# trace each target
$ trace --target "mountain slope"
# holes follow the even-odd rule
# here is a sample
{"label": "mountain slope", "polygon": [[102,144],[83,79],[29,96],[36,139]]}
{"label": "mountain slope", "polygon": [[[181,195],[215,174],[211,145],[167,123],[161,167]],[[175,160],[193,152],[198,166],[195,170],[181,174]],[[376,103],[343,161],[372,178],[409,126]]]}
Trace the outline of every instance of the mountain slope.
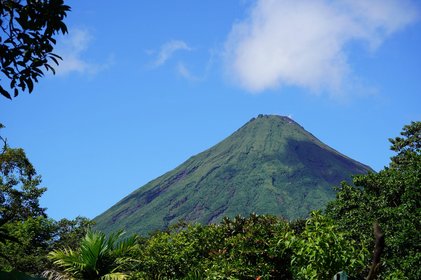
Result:
{"label": "mountain slope", "polygon": [[94,219],[97,224],[96,228],[107,232],[122,228],[129,232],[137,232],[143,234],[166,227],[182,219],[193,222],[208,223],[217,222],[225,216],[246,215],[250,213],[282,215],[286,218],[293,219],[306,216],[310,210],[321,208],[336,195],[331,186],[338,185],[341,180],[349,180],[351,175],[367,172],[370,168],[343,155],[324,144],[288,117],[260,115],[254,118],[230,136],[215,146],[189,159],[178,167],[143,186],[124,198],[108,210]]}

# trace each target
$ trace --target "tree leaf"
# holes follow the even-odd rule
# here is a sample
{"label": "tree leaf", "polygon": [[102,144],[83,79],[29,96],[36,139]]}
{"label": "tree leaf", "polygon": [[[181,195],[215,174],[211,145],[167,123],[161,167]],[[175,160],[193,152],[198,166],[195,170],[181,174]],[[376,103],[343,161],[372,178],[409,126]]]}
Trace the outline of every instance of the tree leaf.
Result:
{"label": "tree leaf", "polygon": [[11,100],[12,98],[8,92],[2,87],[0,85],[0,93],[5,97]]}

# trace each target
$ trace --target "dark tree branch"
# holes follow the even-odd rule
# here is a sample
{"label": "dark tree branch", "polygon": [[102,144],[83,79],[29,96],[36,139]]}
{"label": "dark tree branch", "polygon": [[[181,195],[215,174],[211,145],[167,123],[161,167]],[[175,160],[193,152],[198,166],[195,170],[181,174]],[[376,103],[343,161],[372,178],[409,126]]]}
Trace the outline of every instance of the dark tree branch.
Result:
{"label": "dark tree branch", "polygon": [[374,234],[376,242],[373,257],[373,261],[369,274],[366,279],[367,280],[371,280],[375,279],[380,269],[380,258],[382,253],[384,249],[385,244],[384,235],[381,231],[381,229],[378,223],[374,223]]}

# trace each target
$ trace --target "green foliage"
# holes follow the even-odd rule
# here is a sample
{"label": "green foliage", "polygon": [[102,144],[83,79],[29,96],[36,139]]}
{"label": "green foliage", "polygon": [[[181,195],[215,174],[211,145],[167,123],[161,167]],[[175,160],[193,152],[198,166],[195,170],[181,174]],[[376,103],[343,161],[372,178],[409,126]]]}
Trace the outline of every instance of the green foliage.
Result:
{"label": "green foliage", "polygon": [[294,279],[330,279],[337,271],[345,271],[350,275],[356,275],[365,268],[367,251],[364,247],[359,247],[354,240],[350,239],[345,232],[339,231],[333,220],[330,219],[318,212],[312,212],[310,218],[307,219],[305,229],[299,234],[288,232],[281,242],[286,243],[288,248],[292,248],[293,254],[291,263],[294,275]]}
{"label": "green foliage", "polygon": [[402,136],[391,140],[392,145],[391,149],[398,153],[391,160],[390,165],[378,173],[373,173],[363,176],[357,176],[353,179],[356,187],[345,184],[339,190],[336,201],[329,205],[327,211],[328,215],[337,221],[341,230],[349,232],[353,239],[372,249],[374,240],[371,230],[374,221],[379,223],[385,236],[385,248],[382,258],[382,265],[381,270],[383,277],[394,275],[403,275],[409,279],[421,279],[421,270],[419,264],[421,260],[421,167],[421,122],[414,122],[403,128]]}
{"label": "green foliage", "polygon": [[128,232],[134,232],[145,235],[156,230],[164,229],[180,220],[196,223],[206,224],[219,222],[225,217],[233,218],[237,215],[247,216],[251,213],[279,215],[287,219],[305,218],[310,211],[322,208],[336,196],[332,186],[343,180],[351,179],[352,174],[366,173],[369,168],[342,155],[328,147],[287,117],[275,116],[261,116],[252,120],[230,136],[215,146],[191,158],[176,168],[135,191],[104,213],[95,218],[95,229],[108,232],[123,228]]}
{"label": "green foliage", "polygon": [[28,159],[23,149],[15,149],[11,148],[5,143],[0,155],[0,226],[10,221],[14,221],[23,220],[29,217],[34,217],[42,215],[45,215],[44,209],[39,206],[39,199],[46,189],[37,187],[41,182],[40,176],[37,176],[34,168]]}
{"label": "green foliage", "polygon": [[200,225],[190,225],[185,228],[177,229],[175,226],[172,231],[168,231],[158,232],[149,238],[141,248],[140,266],[137,268],[142,271],[142,276],[147,279],[180,279],[184,277],[195,268],[200,267],[201,262],[208,256],[210,251],[217,246],[222,238],[222,236],[217,227],[214,226],[204,227]]}
{"label": "green foliage", "polygon": [[46,256],[51,249],[55,226],[53,221],[42,216],[39,216],[34,218],[30,217],[25,220],[10,222],[4,225],[8,233],[16,239],[14,242],[6,241],[0,245],[0,270],[7,271],[13,271],[11,270],[26,272],[35,275],[40,275],[48,263]]}
{"label": "green foliage", "polygon": [[[4,143],[0,154],[0,259],[3,254],[1,249],[1,245],[8,241],[15,241],[19,240],[9,232],[10,228],[7,223],[22,222],[29,218],[34,218],[40,216],[45,216],[44,209],[39,206],[39,198],[46,189],[37,187],[41,181],[40,177],[36,175],[36,171],[28,159],[23,149],[14,149],[9,147],[5,138],[0,136],[0,140]],[[0,129],[5,127],[0,124]]]}
{"label": "green foliage", "polygon": [[391,165],[395,168],[399,168],[399,166],[406,165],[416,162],[418,160],[421,153],[421,122],[411,122],[411,125],[405,125],[401,133],[402,137],[397,137],[393,139],[388,139],[392,143],[391,150],[398,153],[392,159]]}
{"label": "green foliage", "polygon": [[[0,136],[0,139],[3,143],[3,147],[0,153],[0,269],[5,271],[18,270],[34,273],[39,272],[39,267],[45,266],[45,255],[47,254],[51,237],[51,232],[52,222],[46,218],[44,209],[39,206],[39,198],[46,189],[37,187],[41,181],[40,177],[36,175],[36,171],[28,159],[23,149],[16,149],[10,148],[7,144],[6,139]],[[0,128],[5,127],[0,124]]]}
{"label": "green foliage", "polygon": [[54,249],[68,248],[75,249],[79,247],[80,243],[83,238],[91,228],[94,223],[90,220],[84,217],[78,216],[74,220],[62,219],[56,222],[55,221],[54,245],[53,243]]}
{"label": "green foliage", "polygon": [[0,82],[10,81],[9,85],[0,85],[0,94],[9,99],[13,97],[7,89],[9,88],[14,91],[14,97],[18,96],[19,90],[24,91],[27,89],[31,94],[35,82],[38,82],[38,78],[44,75],[43,70],[55,72],[53,68],[50,64],[51,60],[58,66],[58,61],[61,57],[53,53],[53,46],[56,44],[55,35],[59,33],[67,34],[67,28],[63,21],[71,7],[64,5],[63,0],[2,0],[0,3]]}
{"label": "green foliage", "polygon": [[340,231],[331,219],[314,211],[303,227],[301,222],[289,223],[281,219],[270,216],[253,214],[246,218],[238,216],[233,219],[225,218],[220,224],[204,225],[182,225],[166,231],[161,231],[143,240],[137,251],[131,257],[137,260],[137,264],[132,269],[131,279],[254,279],[331,279],[335,273],[342,270],[347,272],[354,279],[359,276],[366,265],[367,250],[348,237],[347,233]]}
{"label": "green foliage", "polygon": [[239,216],[232,219],[225,218],[220,226],[224,234],[223,242],[224,246],[220,254],[216,254],[212,261],[209,271],[227,277],[231,277],[239,279],[255,279],[260,276],[263,279],[285,279],[290,278],[290,252],[283,244],[278,247],[278,240],[282,236],[289,230],[287,224],[284,220],[271,216],[262,216],[253,214],[246,218]]}
{"label": "green foliage", "polygon": [[34,275],[39,275],[50,266],[51,268],[51,263],[47,258],[47,254],[52,250],[65,247],[69,247],[73,248],[77,246],[88,229],[91,223],[88,219],[79,217],[74,220],[62,220],[58,222],[39,215],[38,217],[30,217],[21,221],[15,221],[6,223],[3,227],[9,236],[13,237],[12,240],[6,240],[0,244],[0,270],[9,271],[15,270],[25,272]]}
{"label": "green foliage", "polygon": [[49,253],[48,257],[58,269],[47,271],[43,274],[50,279],[60,279],[64,278],[77,279],[101,279],[105,280],[112,279],[116,280],[127,279],[128,275],[125,273],[124,266],[130,261],[129,254],[136,246],[136,240],[135,236],[126,239],[120,240],[124,232],[121,231],[106,237],[104,233],[89,231],[82,240],[79,247],[74,250],[70,248],[55,250]]}

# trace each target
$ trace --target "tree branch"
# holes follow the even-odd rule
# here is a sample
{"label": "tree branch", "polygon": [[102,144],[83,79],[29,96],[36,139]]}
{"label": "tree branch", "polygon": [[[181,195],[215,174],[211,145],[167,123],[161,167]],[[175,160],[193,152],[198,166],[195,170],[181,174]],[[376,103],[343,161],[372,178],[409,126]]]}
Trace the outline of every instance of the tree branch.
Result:
{"label": "tree branch", "polygon": [[366,279],[367,280],[371,280],[375,279],[380,269],[380,258],[384,248],[385,244],[384,235],[381,231],[381,229],[377,221],[374,225],[374,235],[376,240],[374,252],[373,257],[373,261],[369,274]]}

